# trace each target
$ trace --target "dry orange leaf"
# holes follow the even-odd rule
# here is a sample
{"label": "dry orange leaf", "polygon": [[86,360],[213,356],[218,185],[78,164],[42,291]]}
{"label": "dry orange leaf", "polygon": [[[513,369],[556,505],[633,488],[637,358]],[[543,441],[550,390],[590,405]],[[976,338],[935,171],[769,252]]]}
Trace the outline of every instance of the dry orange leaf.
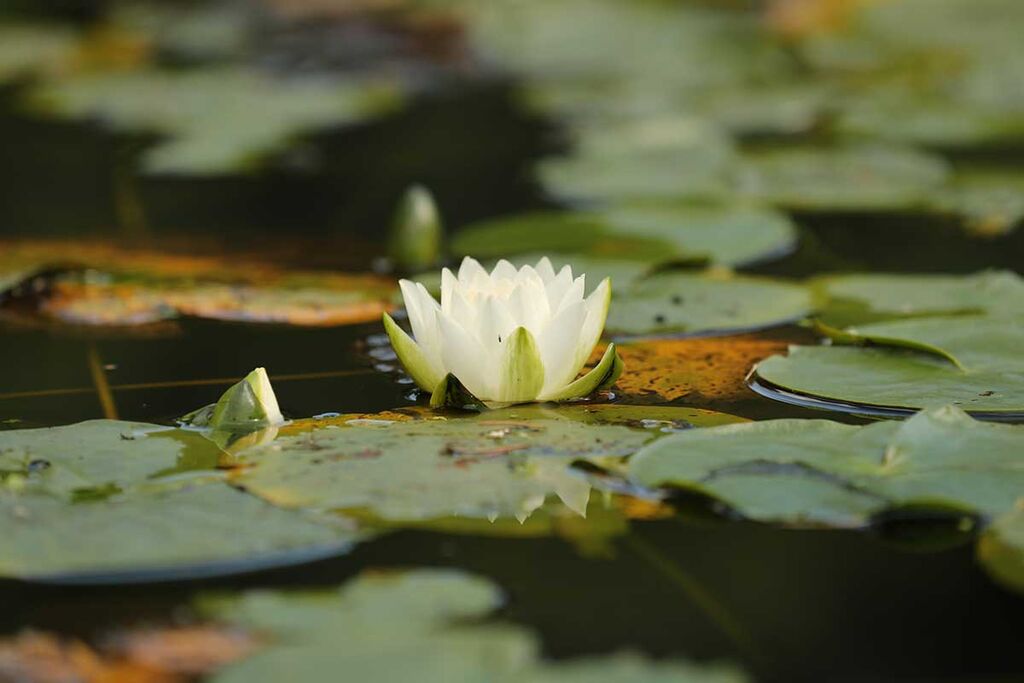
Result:
{"label": "dry orange leaf", "polygon": [[616,383],[616,393],[632,397],[648,397],[670,400],[685,398],[694,401],[726,401],[746,398],[749,391],[745,383],[745,377],[752,366],[766,357],[785,351],[792,340],[760,337],[755,334],[724,337],[657,340],[619,345],[618,349],[625,364],[625,371]]}
{"label": "dry orange leaf", "polygon": [[187,627],[150,629],[123,633],[111,638],[108,646],[98,650],[76,639],[58,637],[54,634],[28,631],[6,640],[0,640],[0,681],[15,681],[19,683],[184,683],[251,654],[260,646],[255,639],[244,632],[219,626],[198,625]]}

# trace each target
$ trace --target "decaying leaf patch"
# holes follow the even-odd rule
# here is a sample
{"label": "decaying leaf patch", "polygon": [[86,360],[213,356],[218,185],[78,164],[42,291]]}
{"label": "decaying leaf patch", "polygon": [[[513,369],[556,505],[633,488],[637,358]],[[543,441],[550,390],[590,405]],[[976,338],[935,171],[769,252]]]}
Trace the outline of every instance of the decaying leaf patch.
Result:
{"label": "decaying leaf patch", "polygon": [[751,367],[767,357],[785,351],[789,341],[749,334],[728,337],[655,340],[621,345],[620,352],[628,370],[618,379],[616,392],[626,397],[669,401],[684,398],[694,401],[729,401],[749,397],[749,391],[744,380]]}

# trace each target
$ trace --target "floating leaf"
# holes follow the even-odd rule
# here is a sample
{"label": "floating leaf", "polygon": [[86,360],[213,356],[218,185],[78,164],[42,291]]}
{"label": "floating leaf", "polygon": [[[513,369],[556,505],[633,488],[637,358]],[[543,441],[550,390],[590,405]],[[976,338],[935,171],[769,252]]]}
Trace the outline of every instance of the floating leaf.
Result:
{"label": "floating leaf", "polygon": [[629,477],[639,485],[681,487],[718,497],[746,516],[763,520],[838,526],[860,526],[872,515],[891,507],[912,505],[996,516],[1011,507],[1024,488],[1024,470],[1017,455],[1024,446],[1024,428],[980,422],[951,406],[920,413],[903,423],[885,422],[860,427],[819,420],[774,420],[684,432],[656,442],[636,454],[629,462]]}
{"label": "floating leaf", "polygon": [[[1024,320],[1018,317],[960,316],[914,319],[861,326],[852,330],[860,337],[891,340],[906,347],[940,350],[939,354],[883,346],[863,347],[838,346],[792,347],[787,356],[774,356],[757,365],[757,379],[790,392],[825,400],[822,406],[856,411],[856,405],[877,406],[904,412],[951,403],[981,416],[1012,417],[1024,412],[1024,368],[1019,350],[1024,342]],[[949,361],[956,358],[962,368]]]}
{"label": "floating leaf", "polygon": [[103,282],[79,283],[72,280],[60,281],[41,309],[47,314],[68,323],[88,325],[143,325],[184,315],[211,319],[310,326],[334,326],[374,321],[391,308],[378,281],[369,277],[329,278],[319,287],[234,285],[214,283],[165,283]]}
{"label": "floating leaf", "polygon": [[711,271],[707,273],[669,273],[657,274],[638,282],[625,291],[616,291],[606,327],[608,333],[633,335],[656,334],[724,334],[773,326],[798,320],[812,312],[812,302],[810,292],[802,286],[763,278],[739,276]]}
{"label": "floating leaf", "polygon": [[525,520],[550,497],[557,497],[568,509],[585,515],[592,485],[569,467],[577,459],[627,456],[649,441],[663,434],[658,427],[674,428],[734,419],[707,411],[611,406],[572,406],[554,407],[525,405],[491,411],[475,416],[446,419],[427,419],[401,422],[356,420],[300,421],[283,429],[274,444],[244,450],[237,454],[246,465],[233,476],[233,481],[274,504],[284,507],[355,510],[389,522],[419,522],[452,517],[483,519],[512,518]]}
{"label": "floating leaf", "polygon": [[823,294],[827,301],[820,314],[830,325],[837,326],[903,317],[917,317],[947,314],[983,313],[1010,316],[1024,314],[1024,280],[1014,273],[1002,271],[991,271],[971,275],[865,274],[843,275],[820,278],[815,283],[815,288]]}
{"label": "floating leaf", "polygon": [[740,168],[738,191],[741,196],[787,208],[807,210],[845,211],[870,211],[908,209],[923,206],[949,179],[949,169],[942,159],[922,152],[896,147],[861,146],[835,149],[793,149],[768,152],[749,157]]}
{"label": "floating leaf", "polygon": [[307,561],[344,552],[362,537],[342,518],[316,516],[279,509],[217,481],[202,483],[143,487],[94,502],[69,503],[43,495],[0,493],[0,533],[5,539],[5,551],[0,561],[0,575],[47,582],[126,582],[228,574]]}
{"label": "floating leaf", "polygon": [[37,110],[71,118],[97,118],[119,129],[156,131],[170,137],[146,153],[143,159],[144,170],[153,173],[217,174],[244,169],[260,158],[282,149],[293,137],[310,129],[358,121],[392,106],[395,96],[385,88],[354,80],[276,78],[259,71],[235,66],[225,66],[183,71],[143,70],[88,74],[48,81],[31,93],[30,102]]}
{"label": "floating leaf", "polygon": [[633,400],[640,398],[673,401],[685,397],[689,402],[730,401],[748,397],[750,392],[745,383],[746,376],[756,363],[774,354],[784,352],[787,346],[786,341],[759,338],[753,335],[727,337],[653,340],[620,345],[619,350],[628,369],[618,380],[616,392]]}
{"label": "floating leaf", "polygon": [[16,485],[19,490],[39,491],[69,500],[77,496],[87,496],[90,491],[115,491],[169,473],[179,474],[190,471],[209,472],[218,466],[221,450],[197,433],[148,424],[105,420],[93,420],[67,426],[24,430],[0,431],[0,474],[10,487]]}
{"label": "floating leaf", "polygon": [[47,632],[25,631],[10,639],[0,640],[0,676],[3,680],[56,682],[71,681],[123,681],[127,683],[177,683],[191,677],[207,673],[250,654],[258,646],[255,638],[236,629],[210,625],[156,628],[118,633],[103,643],[98,649],[76,639],[63,638]]}
{"label": "floating leaf", "polygon": [[983,237],[999,237],[1015,230],[1024,220],[1024,174],[1008,171],[972,171],[958,174],[952,186],[937,194],[933,201],[934,208],[943,212],[953,213],[961,217],[972,234]]}
{"label": "floating leaf", "polygon": [[73,62],[78,46],[78,36],[69,27],[25,24],[8,24],[0,28],[0,83],[15,78],[55,72]]}
{"label": "floating leaf", "polygon": [[514,683],[555,680],[584,680],[598,682],[684,680],[696,683],[742,683],[746,678],[739,670],[723,665],[698,665],[670,660],[655,664],[634,655],[618,655],[549,664],[540,660],[538,641],[522,628],[496,623],[479,623],[501,603],[499,590],[487,580],[451,571],[418,570],[400,574],[364,575],[336,590],[298,593],[253,591],[234,598],[208,599],[202,604],[207,614],[242,629],[269,634],[273,640],[261,653],[226,668],[211,678],[214,683],[276,681],[287,672],[288,677],[303,681],[330,681],[341,671],[357,680],[440,682],[498,680]]}
{"label": "floating leaf", "polygon": [[654,117],[626,123],[589,124],[578,129],[579,141],[571,156],[544,161],[538,168],[538,176],[549,191],[560,197],[624,201],[694,198],[703,200],[729,197],[729,174],[735,155],[731,140],[719,129],[698,118],[688,117],[666,119]]}

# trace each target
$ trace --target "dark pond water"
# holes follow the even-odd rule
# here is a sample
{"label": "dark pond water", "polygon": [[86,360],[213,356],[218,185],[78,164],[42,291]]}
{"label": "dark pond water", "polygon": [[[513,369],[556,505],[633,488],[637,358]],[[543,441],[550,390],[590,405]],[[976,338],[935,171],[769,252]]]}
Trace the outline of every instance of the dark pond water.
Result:
{"label": "dark pond water", "polygon": [[[970,538],[956,533],[950,521],[880,523],[876,533],[796,531],[714,519],[696,509],[671,520],[634,522],[631,534],[615,541],[612,558],[587,560],[561,539],[501,539],[406,531],[366,543],[345,557],[224,580],[128,587],[56,587],[0,581],[0,630],[8,633],[31,627],[91,636],[117,626],[174,619],[195,592],[211,588],[335,584],[367,567],[439,565],[463,568],[495,579],[510,595],[505,615],[540,632],[547,654],[558,657],[628,648],[663,656],[737,660],[764,681],[1015,680],[1024,670],[1021,635],[1024,600],[992,584],[974,563]],[[275,258],[314,267],[365,266],[397,195],[413,180],[433,188],[451,225],[547,203],[524,171],[532,158],[561,144],[557,126],[519,111],[509,85],[456,87],[378,123],[317,136],[307,142],[325,164],[322,171],[220,179],[162,178],[141,181],[131,190],[146,206],[145,233],[125,230],[119,170],[139,144],[83,125],[30,122],[0,102],[0,231],[4,235],[100,235],[161,244],[280,245]],[[227,385],[258,364],[270,370],[283,410],[292,415],[381,410],[408,404],[408,387],[373,369],[365,343],[377,326],[311,329],[185,320],[168,336],[129,337],[48,327],[25,320],[6,324],[0,335],[0,422],[6,428],[63,424],[103,416],[89,364],[104,367],[120,419],[164,422],[215,399]],[[992,266],[1019,268],[1024,254],[1024,232],[991,241],[967,240],[959,230],[904,216],[798,215],[804,238],[797,254],[753,270],[792,277],[827,270],[971,271]],[[750,395],[734,404],[713,407],[754,418],[822,415]]]}

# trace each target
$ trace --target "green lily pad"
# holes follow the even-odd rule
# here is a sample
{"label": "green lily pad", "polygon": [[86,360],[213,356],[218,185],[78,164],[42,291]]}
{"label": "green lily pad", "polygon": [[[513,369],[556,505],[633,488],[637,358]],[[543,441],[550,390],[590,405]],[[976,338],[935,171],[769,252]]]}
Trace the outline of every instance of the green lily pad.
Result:
{"label": "green lily pad", "polygon": [[70,503],[45,495],[0,493],[0,533],[4,538],[4,552],[0,560],[0,575],[34,581],[84,583],[132,582],[228,574],[305,561],[342,553],[361,538],[349,520],[281,510],[217,481],[210,481],[185,484],[143,487],[95,501]]}
{"label": "green lily pad", "polygon": [[426,521],[456,517],[483,519],[515,518],[524,521],[550,498],[560,500],[565,509],[585,516],[591,492],[591,482],[569,467],[577,460],[627,456],[670,429],[734,418],[707,411],[591,406],[556,407],[524,405],[463,417],[439,419],[429,412],[424,419],[409,421],[350,419],[299,423],[283,430],[274,443],[237,452],[245,466],[232,479],[247,490],[281,507],[348,510],[389,523]]}
{"label": "green lily pad", "polygon": [[949,406],[920,413],[904,422],[882,422],[861,427],[820,420],[774,420],[685,432],[660,440],[638,452],[629,462],[629,478],[642,486],[670,486],[694,490],[719,498],[746,516],[765,521],[836,526],[861,526],[874,514],[895,506],[918,506],[995,516],[1010,508],[1024,488],[1024,467],[1017,456],[1024,445],[1024,428],[976,421],[961,410]]}
{"label": "green lily pad", "polygon": [[851,329],[855,338],[867,341],[868,346],[793,346],[787,356],[774,356],[760,363],[756,369],[758,379],[789,392],[837,403],[874,406],[906,411],[952,404],[979,416],[1010,417],[1024,413],[1024,364],[1019,351],[1024,341],[1024,321],[1021,317],[958,316],[925,318],[873,324]]}
{"label": "green lily pad", "polygon": [[222,451],[198,432],[173,429],[150,424],[105,420],[92,420],[68,426],[0,432],[0,476],[9,488],[39,492],[66,499],[89,496],[90,492],[114,491],[169,474],[179,474],[191,471],[208,472],[216,468]]}
{"label": "green lily pad", "polygon": [[570,199],[594,199],[604,201],[703,199],[726,199],[730,193],[729,174],[736,157],[731,141],[724,132],[697,118],[656,119],[625,123],[593,124],[578,130],[578,143],[570,156],[546,160],[538,166],[537,173],[544,187],[555,196]]}
{"label": "green lily pad", "polygon": [[666,205],[612,207],[600,212],[611,234],[661,241],[671,246],[671,252],[660,256],[659,261],[701,257],[714,264],[738,266],[781,256],[795,247],[797,239],[796,227],[788,217],[771,209],[754,207],[674,204]]}
{"label": "green lily pad", "polygon": [[951,187],[933,197],[933,208],[941,212],[955,214],[965,222],[965,226],[971,233],[981,237],[998,237],[1014,231],[1024,220],[1024,174],[1004,170],[976,171],[958,173]]}
{"label": "green lily pad", "polygon": [[1014,510],[997,519],[986,530],[979,540],[977,548],[977,556],[985,570],[995,579],[1009,588],[1024,593],[1024,509],[1018,504]]}
{"label": "green lily pad", "polygon": [[484,579],[454,571],[418,570],[407,572],[363,575],[338,589],[302,592],[252,591],[237,597],[208,597],[200,602],[201,611],[223,623],[271,636],[268,645],[259,652],[212,675],[214,683],[276,681],[283,676],[308,682],[336,680],[339,671],[357,681],[502,681],[528,683],[553,680],[622,681],[691,681],[695,683],[741,683],[747,679],[738,669],[724,665],[697,665],[675,659],[655,664],[632,654],[550,663],[541,660],[538,640],[524,628],[483,620],[503,602],[496,586]]}
{"label": "green lily pad", "polygon": [[741,265],[783,254],[794,247],[796,240],[796,229],[787,217],[768,209],[672,204],[647,206],[617,206],[591,212],[549,213],[533,213],[494,219],[466,227],[452,239],[454,253],[487,259],[512,256],[525,253],[561,254],[602,259],[609,262],[613,260],[637,260],[649,263],[661,263],[676,260],[701,260],[724,265]]}
{"label": "green lily pad", "polygon": [[281,150],[294,137],[312,128],[356,122],[392,106],[394,95],[372,84],[351,80],[303,80],[274,78],[261,72],[240,67],[227,66],[180,72],[149,70],[109,73],[83,74],[39,85],[29,96],[30,104],[40,111],[70,118],[93,117],[122,130],[159,132],[169,137],[147,152],[143,159],[144,170],[153,173],[215,174],[243,170],[262,157]]}
{"label": "green lily pad", "polygon": [[809,314],[813,307],[810,292],[802,286],[774,280],[711,272],[694,274],[669,272],[655,275],[638,282],[624,291],[616,291],[606,325],[609,334],[641,335],[650,334],[715,334],[763,328],[795,321]]}
{"label": "green lily pad", "polygon": [[904,274],[863,274],[843,275],[820,278],[814,282],[814,287],[827,301],[820,313],[821,317],[831,325],[838,326],[904,317],[917,317],[950,314],[984,313],[994,316],[1018,316],[1024,314],[1024,279],[1014,273],[1005,271],[990,271],[972,275]]}
{"label": "green lily pad", "polygon": [[73,58],[78,47],[79,39],[76,33],[68,27],[30,24],[8,24],[0,28],[0,82],[26,76],[34,76],[54,71],[65,65]]}
{"label": "green lily pad", "polygon": [[792,149],[761,153],[747,158],[738,171],[737,191],[741,197],[791,209],[834,211],[871,211],[912,209],[924,205],[934,193],[948,182],[950,172],[947,164],[941,158],[907,148],[875,146],[858,146],[836,149]]}
{"label": "green lily pad", "polygon": [[[278,509],[225,483],[218,468],[231,462],[218,434],[139,423],[97,420],[62,427],[0,431],[0,534],[7,540],[0,564],[0,575],[33,580],[79,582],[137,581],[234,573],[341,553],[361,538],[350,519]],[[241,439],[231,445],[239,448],[262,439]]]}

